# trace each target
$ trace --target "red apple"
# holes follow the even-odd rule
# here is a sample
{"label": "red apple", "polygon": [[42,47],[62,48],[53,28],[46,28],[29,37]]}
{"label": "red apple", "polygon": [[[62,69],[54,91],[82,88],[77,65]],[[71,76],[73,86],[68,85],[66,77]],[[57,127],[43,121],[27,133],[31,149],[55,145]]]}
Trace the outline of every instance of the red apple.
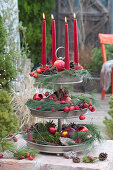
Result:
{"label": "red apple", "polygon": [[69,108],[67,107],[65,107],[64,110],[65,112],[69,112]]}
{"label": "red apple", "polygon": [[71,106],[69,107],[70,111],[71,111],[75,110],[75,106]]}
{"label": "red apple", "polygon": [[34,78],[38,78],[38,75],[36,74],[33,75]]}
{"label": "red apple", "polygon": [[29,74],[32,78],[34,74],[35,73],[31,72]]}
{"label": "red apple", "polygon": [[85,115],[80,115],[79,118],[80,120],[84,120],[85,119]]}
{"label": "red apple", "polygon": [[71,98],[70,97],[66,97],[66,102],[70,102],[71,100]]}
{"label": "red apple", "polygon": [[14,142],[17,142],[19,140],[15,137],[13,138]]}
{"label": "red apple", "polygon": [[63,71],[65,68],[65,62],[62,60],[59,59],[54,62],[54,66],[58,69],[58,73],[60,71]]}
{"label": "red apple", "polygon": [[75,110],[79,110],[79,106],[77,104],[75,107]]}

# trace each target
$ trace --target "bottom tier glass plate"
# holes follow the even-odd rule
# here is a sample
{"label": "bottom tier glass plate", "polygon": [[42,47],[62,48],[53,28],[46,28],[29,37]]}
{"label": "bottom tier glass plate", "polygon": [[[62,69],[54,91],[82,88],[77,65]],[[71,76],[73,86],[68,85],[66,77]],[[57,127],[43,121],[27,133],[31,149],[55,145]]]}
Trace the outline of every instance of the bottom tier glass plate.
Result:
{"label": "bottom tier glass plate", "polygon": [[71,111],[67,113],[63,111],[54,111],[56,112],[48,111],[43,111],[32,109],[30,107],[31,114],[36,117],[45,118],[55,119],[59,118],[57,119],[61,118],[60,119],[68,118],[71,117],[69,118],[75,117],[79,117],[81,115],[86,113],[88,109],[86,108],[78,110]]}
{"label": "bottom tier glass plate", "polygon": [[74,145],[68,146],[57,146],[47,145],[39,144],[28,141],[27,140],[27,145],[32,148],[37,149],[41,152],[44,153],[59,154],[70,151],[80,152],[89,151],[91,148],[91,146],[88,146],[87,149],[85,144]]}

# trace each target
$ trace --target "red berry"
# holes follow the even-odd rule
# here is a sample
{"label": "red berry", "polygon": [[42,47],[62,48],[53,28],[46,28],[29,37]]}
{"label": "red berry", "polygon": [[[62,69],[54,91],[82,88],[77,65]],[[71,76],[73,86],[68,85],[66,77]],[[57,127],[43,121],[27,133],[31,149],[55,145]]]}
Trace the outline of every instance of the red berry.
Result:
{"label": "red berry", "polygon": [[51,108],[52,111],[56,111],[56,108],[52,107],[54,108]]}
{"label": "red berry", "polygon": [[70,73],[70,75],[73,75],[73,73]]}
{"label": "red berry", "polygon": [[30,155],[29,158],[29,160],[33,160],[34,159],[33,156]]}
{"label": "red berry", "polygon": [[34,74],[35,73],[31,72],[29,74],[32,78]]}
{"label": "red berry", "polygon": [[53,96],[52,98],[50,95],[49,100],[53,100]]}
{"label": "red berry", "polygon": [[91,111],[93,107],[91,106],[88,107],[90,111]]}
{"label": "red berry", "polygon": [[79,106],[77,104],[75,107],[75,110],[79,110]]}
{"label": "red berry", "polygon": [[34,78],[38,78],[38,75],[36,74],[33,75]]}
{"label": "red berry", "polygon": [[3,154],[0,154],[0,158],[3,158]]}
{"label": "red berry", "polygon": [[69,107],[70,111],[71,111],[75,110],[75,106],[71,106]]}
{"label": "red berry", "polygon": [[94,106],[92,106],[92,108],[91,112],[94,112],[95,110]]}
{"label": "red berry", "polygon": [[9,137],[12,137],[14,135],[11,133],[10,132]]}
{"label": "red berry", "polygon": [[65,112],[69,112],[69,108],[67,107],[65,107],[64,110]]}
{"label": "red berry", "polygon": [[49,92],[45,92],[45,93],[46,98],[49,94]]}
{"label": "red berry", "polygon": [[19,140],[15,137],[13,138],[14,142],[17,142]]}
{"label": "red berry", "polygon": [[83,106],[84,108],[88,108],[89,106],[89,104],[88,103],[84,103]]}
{"label": "red berry", "polygon": [[30,157],[30,153],[28,153],[27,152],[26,157]]}
{"label": "red berry", "polygon": [[61,100],[60,103],[61,104],[65,104],[67,102],[65,100]]}
{"label": "red berry", "polygon": [[94,158],[90,156],[87,157],[91,160],[89,161],[94,161]]}
{"label": "red berry", "polygon": [[57,132],[57,128],[55,126],[51,126],[50,128],[49,126],[49,131],[52,135],[53,134]]}
{"label": "red berry", "polygon": [[75,65],[75,70],[79,69],[83,69],[84,68],[80,65],[76,66]]}
{"label": "red berry", "polygon": [[35,108],[37,109],[35,110],[39,110],[43,107],[39,106]]}
{"label": "red berry", "polygon": [[85,115],[80,115],[79,118],[80,120],[84,120],[85,119]]}

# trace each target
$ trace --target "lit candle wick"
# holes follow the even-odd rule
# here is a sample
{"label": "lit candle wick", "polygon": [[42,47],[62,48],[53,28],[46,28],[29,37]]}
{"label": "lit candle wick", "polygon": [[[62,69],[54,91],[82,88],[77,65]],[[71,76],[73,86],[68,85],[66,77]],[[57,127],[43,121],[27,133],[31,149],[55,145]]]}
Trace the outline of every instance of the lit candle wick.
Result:
{"label": "lit candle wick", "polygon": [[65,23],[67,23],[67,17],[65,17]]}
{"label": "lit candle wick", "polygon": [[74,12],[74,20],[76,18],[76,14]]}
{"label": "lit candle wick", "polygon": [[51,14],[51,18],[53,21],[54,17],[53,14]]}
{"label": "lit candle wick", "polygon": [[45,14],[43,12],[43,19],[45,19]]}

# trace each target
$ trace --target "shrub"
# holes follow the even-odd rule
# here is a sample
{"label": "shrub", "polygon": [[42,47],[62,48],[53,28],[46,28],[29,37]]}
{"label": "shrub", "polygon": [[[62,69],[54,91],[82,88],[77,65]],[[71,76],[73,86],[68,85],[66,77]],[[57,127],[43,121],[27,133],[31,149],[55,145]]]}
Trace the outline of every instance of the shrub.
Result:
{"label": "shrub", "polygon": [[22,21],[24,26],[27,27],[26,38],[26,40],[29,45],[29,49],[31,52],[30,58],[32,59],[32,62],[36,63],[41,62],[42,48],[42,14],[44,11],[46,18],[47,23],[46,30],[46,37],[47,51],[48,53],[51,47],[51,32],[50,34],[51,26],[51,20],[50,15],[54,8],[54,0],[42,0],[44,1],[36,0],[32,0],[23,1],[19,0],[18,2],[19,4],[19,8],[20,12],[19,17],[21,21]]}
{"label": "shrub", "polygon": [[10,102],[11,102],[11,98],[9,96],[8,92],[7,92],[4,90],[0,90],[0,139],[8,135],[10,134],[8,133],[13,133],[18,131],[18,119],[16,114],[12,113],[12,108]]}
{"label": "shrub", "polygon": [[[94,48],[92,51],[92,57],[91,55],[92,61],[89,65],[88,67],[87,65],[87,69],[91,71],[90,72],[94,75],[99,76],[100,74],[101,69],[103,64],[102,55],[102,53],[101,48]],[[113,58],[113,45],[106,45],[105,47],[107,58],[107,60],[112,60]]]}
{"label": "shrub", "polygon": [[103,121],[106,126],[108,133],[108,134],[112,140],[113,138],[113,97],[112,95],[109,101],[110,109],[108,112],[108,113],[111,117],[111,119],[107,119],[109,118],[105,117],[105,120]]}
{"label": "shrub", "polygon": [[9,82],[13,80],[16,76],[16,70],[13,63],[13,59],[12,56],[8,53],[7,53],[4,51],[6,43],[6,30],[5,30],[3,21],[1,15],[0,17],[0,89],[4,88],[5,89],[9,90],[10,89],[10,85]]}

